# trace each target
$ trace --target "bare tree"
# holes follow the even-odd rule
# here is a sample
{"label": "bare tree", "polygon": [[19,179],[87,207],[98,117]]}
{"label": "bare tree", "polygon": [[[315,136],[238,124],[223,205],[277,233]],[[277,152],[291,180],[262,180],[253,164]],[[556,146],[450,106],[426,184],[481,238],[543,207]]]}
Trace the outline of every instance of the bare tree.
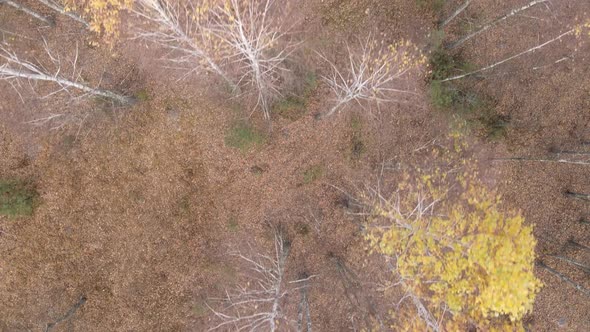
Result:
{"label": "bare tree", "polygon": [[110,99],[122,104],[129,104],[133,102],[132,98],[110,91],[91,86],[81,82],[80,75],[80,71],[77,67],[78,53],[77,47],[74,59],[70,63],[72,72],[68,75],[63,67],[65,63],[60,56],[54,56],[45,42],[44,47],[53,68],[52,70],[41,64],[36,64],[27,60],[22,59],[18,54],[6,46],[0,44],[0,59],[4,60],[4,63],[0,64],[0,80],[6,81],[11,84],[20,95],[19,89],[22,81],[35,82],[44,81],[53,83],[60,88],[44,97],[64,91],[68,92],[72,88],[80,91],[85,94],[74,98],[78,98],[89,95],[98,96]]}
{"label": "bare tree", "polygon": [[416,94],[400,88],[401,81],[410,70],[426,62],[425,58],[408,42],[401,42],[385,47],[370,36],[359,50],[353,50],[347,44],[348,62],[346,69],[342,70],[334,63],[330,61],[324,56],[320,55],[323,59],[329,63],[332,69],[331,75],[323,77],[324,81],[328,84],[335,95],[336,104],[324,115],[328,116],[350,103],[354,102],[363,108],[372,103],[382,103],[396,101],[399,94]]}
{"label": "bare tree", "polygon": [[285,59],[290,55],[298,44],[285,39],[290,29],[284,25],[284,16],[277,15],[284,7],[276,8],[274,0],[255,1],[251,0],[228,0],[224,6],[219,6],[213,11],[215,24],[212,31],[231,48],[230,60],[238,66],[239,82],[245,82],[254,86],[257,94],[257,102],[254,109],[260,108],[266,119],[270,119],[270,109],[273,101],[280,93],[278,81]]}
{"label": "bare tree", "polygon": [[48,25],[53,26],[54,24],[52,21],[29,8],[19,3],[15,2],[11,0],[0,0],[0,4],[4,3],[5,4],[17,9],[44,23]]}
{"label": "bare tree", "polygon": [[275,252],[274,256],[259,254],[252,256],[247,256],[240,253],[232,254],[248,266],[248,278],[246,283],[226,292],[226,297],[212,300],[223,303],[223,307],[218,310],[208,306],[221,323],[209,329],[209,331],[234,329],[238,331],[244,330],[255,331],[261,330],[268,331],[275,331],[279,329],[284,330],[289,326],[293,325],[293,321],[287,318],[282,311],[283,300],[290,292],[307,287],[307,282],[314,276],[306,276],[294,281],[286,281],[285,274],[286,263],[290,249],[290,244],[279,229],[274,229],[274,240]]}
{"label": "bare tree", "polygon": [[137,28],[135,33],[136,37],[156,44],[170,51],[167,56],[168,60],[180,67],[190,69],[187,74],[203,70],[211,72],[221,77],[234,90],[238,87],[222,68],[221,62],[227,58],[209,30],[210,21],[209,16],[211,9],[206,1],[189,2],[185,5],[173,4],[167,0],[137,0],[133,12],[141,18],[149,22],[151,26]]}
{"label": "bare tree", "polygon": [[288,30],[278,16],[279,8],[275,8],[274,0],[231,0],[225,1],[189,0],[182,5],[174,4],[167,0],[137,0],[134,11],[137,16],[152,24],[137,29],[134,37],[152,42],[169,50],[167,60],[183,68],[190,68],[189,73],[205,69],[222,77],[235,92],[239,92],[239,86],[248,84],[253,86],[257,94],[255,109],[261,109],[265,118],[269,119],[272,102],[280,93],[278,83],[283,63],[297,44],[284,40]]}

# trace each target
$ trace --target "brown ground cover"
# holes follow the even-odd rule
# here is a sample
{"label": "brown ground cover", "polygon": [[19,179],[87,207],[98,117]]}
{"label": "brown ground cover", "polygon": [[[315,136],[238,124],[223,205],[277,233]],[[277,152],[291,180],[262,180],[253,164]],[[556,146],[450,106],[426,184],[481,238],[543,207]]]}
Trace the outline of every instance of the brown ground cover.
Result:
{"label": "brown ground cover", "polygon": [[[282,226],[292,245],[285,274],[290,281],[303,274],[314,276],[308,293],[313,326],[316,331],[359,330],[388,315],[388,300],[374,286],[386,278],[378,261],[367,255],[361,229],[362,219],[354,215],[355,204],[347,194],[375,182],[382,168],[409,168],[424,161],[423,146],[444,141],[452,125],[451,116],[430,106],[426,82],[411,82],[420,96],[407,103],[395,103],[369,115],[361,110],[350,110],[321,121],[314,116],[330,107],[329,89],[321,81],[308,95],[301,112],[274,116],[272,132],[256,113],[248,120],[263,139],[250,149],[237,149],[228,142],[228,134],[251,113],[236,100],[228,100],[219,84],[207,89],[203,75],[178,82],[155,58],[159,52],[134,43],[121,43],[112,51],[87,45],[93,39],[60,17],[54,30],[40,29],[24,15],[4,6],[0,7],[0,28],[33,38],[20,44],[32,57],[43,52],[33,41],[42,33],[54,49],[67,50],[79,43],[81,66],[89,81],[142,98],[141,102],[126,110],[92,100],[69,106],[63,96],[41,100],[26,89],[23,100],[5,83],[0,90],[0,177],[32,180],[39,194],[33,216],[0,218],[0,331],[44,330],[48,323],[58,322],[52,331],[204,331],[216,322],[207,306],[247,273],[228,252],[273,252],[269,223]],[[590,241],[589,225],[578,221],[590,218],[589,203],[563,194],[569,192],[590,193],[588,166],[530,161],[495,161],[491,159],[511,156],[552,159],[557,151],[589,152],[590,90],[589,43],[569,39],[467,81],[472,90],[493,100],[495,110],[510,121],[504,138],[490,141],[471,132],[471,154],[481,160],[482,173],[503,193],[508,208],[521,209],[527,221],[535,225],[539,259],[588,289],[590,275],[551,256],[559,255],[590,264]],[[412,1],[311,0],[297,2],[304,24],[297,28],[310,48],[320,48],[327,56],[342,54],[345,40],[352,43],[371,30],[389,42],[403,37],[426,49],[439,14]],[[554,36],[590,11],[589,3],[579,0],[539,6],[476,37],[459,51],[476,69]],[[588,297],[540,267],[536,272],[545,285],[526,324],[530,331],[589,331]],[[521,5],[522,1],[478,1],[447,28],[448,39],[462,34],[464,29]],[[60,107],[85,107],[93,110],[83,123],[55,131],[22,124]],[[285,313],[296,316],[298,300],[295,293],[284,300]],[[324,73],[327,65],[305,58],[308,72]],[[447,3],[442,12],[449,13],[460,1]],[[59,320],[78,303],[79,307],[68,319]],[[32,7],[47,13],[44,8],[27,1]],[[41,95],[47,87],[40,85],[37,90]]]}

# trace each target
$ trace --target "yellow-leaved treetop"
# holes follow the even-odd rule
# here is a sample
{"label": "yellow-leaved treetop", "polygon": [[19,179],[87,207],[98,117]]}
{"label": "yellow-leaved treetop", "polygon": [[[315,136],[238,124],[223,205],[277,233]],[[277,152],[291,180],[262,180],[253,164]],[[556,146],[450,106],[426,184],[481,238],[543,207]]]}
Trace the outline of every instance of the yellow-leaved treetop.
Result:
{"label": "yellow-leaved treetop", "polygon": [[85,17],[89,18],[90,29],[102,35],[104,39],[110,42],[118,38],[120,31],[120,16],[122,11],[130,9],[133,4],[134,0],[64,0],[66,10],[78,10],[83,12]]}
{"label": "yellow-leaved treetop", "polygon": [[396,329],[415,330],[455,331],[466,330],[473,327],[484,330],[522,330],[521,318],[532,310],[534,299],[541,286],[540,281],[533,274],[535,240],[532,233],[532,227],[525,224],[523,217],[519,213],[502,211],[500,197],[481,183],[475,171],[464,171],[472,167],[465,161],[462,166],[463,172],[444,172],[439,169],[427,172],[418,170],[413,178],[407,174],[393,195],[384,197],[381,193],[374,191],[362,196],[372,212],[366,237],[373,252],[381,253],[390,261],[395,280],[391,283],[403,287],[406,312],[395,311]]}

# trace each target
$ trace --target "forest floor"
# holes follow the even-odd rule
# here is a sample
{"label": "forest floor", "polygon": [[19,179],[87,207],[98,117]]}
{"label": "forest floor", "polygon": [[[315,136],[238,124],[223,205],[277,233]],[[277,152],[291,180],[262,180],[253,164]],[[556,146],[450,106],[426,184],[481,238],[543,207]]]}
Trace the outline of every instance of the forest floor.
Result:
{"label": "forest floor", "polygon": [[[389,313],[382,294],[375,290],[383,273],[367,252],[359,217],[349,213],[354,207],[348,195],[365,186],[376,184],[383,168],[410,167],[424,162],[423,146],[444,141],[456,127],[457,116],[431,106],[426,79],[410,83],[419,95],[408,103],[396,103],[370,113],[351,109],[321,120],[315,116],[331,106],[329,90],[320,78],[327,66],[308,59],[298,68],[306,78],[304,102],[276,108],[272,126],[228,96],[221,85],[206,88],[210,80],[202,75],[182,80],[159,65],[158,51],[136,42],[121,42],[114,48],[88,46],[92,38],[61,17],[54,28],[40,28],[25,15],[0,5],[0,26],[5,39],[18,40],[31,57],[42,55],[37,41],[42,33],[55,51],[80,50],[79,66],[88,81],[136,96],[141,100],[130,109],[115,108],[93,99],[82,104],[93,111],[78,125],[50,131],[51,124],[35,127],[23,123],[65,107],[65,96],[42,100],[25,91],[22,98],[7,84],[2,83],[0,93],[0,180],[18,178],[32,182],[39,194],[33,216],[0,218],[0,331],[44,331],[48,323],[56,323],[52,331],[204,331],[215,322],[208,307],[211,298],[223,296],[226,289],[242,279],[242,267],[229,253],[273,252],[273,240],[268,224],[283,226],[291,244],[285,276],[292,281],[302,275],[312,275],[309,302],[314,331],[362,330]],[[535,161],[493,160],[508,157],[579,160],[590,151],[590,41],[571,38],[456,85],[486,98],[508,126],[499,138],[489,138],[477,128],[464,132],[471,144],[470,155],[480,160],[481,170],[504,197],[506,208],[520,210],[538,238],[537,259],[589,289],[590,275],[555,258],[557,254],[590,265],[590,232],[586,220],[590,219],[590,203],[564,194],[568,192],[590,193],[589,166]],[[345,46],[372,30],[389,43],[404,37],[427,51],[438,19],[456,8],[460,1],[449,1],[441,14],[415,0],[294,0],[302,20],[300,32],[310,50],[317,49],[330,56],[342,55]],[[590,3],[580,0],[539,6],[480,35],[464,45],[459,55],[477,69],[557,35],[590,11]],[[525,324],[530,331],[590,331],[589,298],[541,267],[534,270],[544,285]],[[522,4],[519,0],[477,2],[447,28],[447,38],[453,39],[468,29]],[[285,312],[297,313],[296,295],[285,300]]]}

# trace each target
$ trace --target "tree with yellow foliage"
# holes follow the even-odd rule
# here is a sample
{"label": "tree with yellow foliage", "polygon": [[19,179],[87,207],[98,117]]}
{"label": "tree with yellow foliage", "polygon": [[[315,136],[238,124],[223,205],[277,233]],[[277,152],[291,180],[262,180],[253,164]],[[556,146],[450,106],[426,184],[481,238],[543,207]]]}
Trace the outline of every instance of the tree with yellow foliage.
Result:
{"label": "tree with yellow foliage", "polygon": [[464,172],[419,171],[414,180],[407,173],[393,194],[388,197],[378,190],[370,190],[361,197],[369,209],[370,216],[366,236],[372,252],[384,255],[395,278],[392,284],[402,289],[405,295],[398,305],[412,303],[395,313],[396,329],[411,330],[452,331],[466,330],[473,327],[478,329],[502,331],[523,330],[521,320],[532,308],[535,296],[542,284],[533,274],[535,240],[532,233],[532,226],[527,226],[521,214],[502,210],[502,199],[480,182],[468,163],[463,164]]}
{"label": "tree with yellow foliage", "polygon": [[83,12],[83,15],[88,18],[90,29],[95,32],[101,35],[105,40],[110,41],[116,40],[119,36],[120,32],[121,13],[131,8],[133,4],[134,0],[64,0],[64,8],[66,12],[75,11]]}

